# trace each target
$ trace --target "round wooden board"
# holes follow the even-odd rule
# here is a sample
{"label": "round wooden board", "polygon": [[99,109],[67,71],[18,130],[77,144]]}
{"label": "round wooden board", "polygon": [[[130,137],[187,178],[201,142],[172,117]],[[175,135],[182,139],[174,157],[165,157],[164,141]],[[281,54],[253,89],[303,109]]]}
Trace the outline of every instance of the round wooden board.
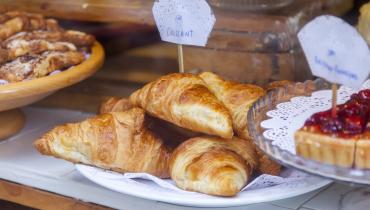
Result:
{"label": "round wooden board", "polygon": [[0,111],[4,111],[13,109],[31,104],[42,99],[60,89],[70,86],[79,82],[85,79],[93,74],[102,66],[104,59],[104,50],[102,46],[96,41],[91,50],[91,54],[87,60],[80,64],[72,67],[60,73],[53,75],[51,75],[36,79],[3,85],[0,86]]}
{"label": "round wooden board", "polygon": [[0,112],[0,141],[5,139],[17,133],[23,128],[25,121],[25,117],[21,110],[17,109],[12,110]]}

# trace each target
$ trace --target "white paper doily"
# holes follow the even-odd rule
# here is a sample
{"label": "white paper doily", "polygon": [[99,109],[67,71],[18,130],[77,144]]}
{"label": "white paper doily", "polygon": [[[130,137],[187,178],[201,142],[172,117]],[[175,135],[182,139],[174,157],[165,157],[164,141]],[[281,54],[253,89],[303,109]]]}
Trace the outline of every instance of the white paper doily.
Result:
{"label": "white paper doily", "polygon": [[[332,94],[331,90],[322,90],[314,92],[310,97],[301,96],[292,98],[289,102],[282,103],[277,105],[275,110],[272,110],[266,113],[270,119],[261,122],[261,127],[266,129],[263,134],[265,138],[272,141],[272,145],[277,146],[283,150],[286,150],[296,155],[294,139],[294,133],[303,126],[305,121],[314,113],[330,109],[332,104]],[[338,105],[346,102],[352,94],[359,91],[343,86],[341,86],[338,91]],[[363,84],[362,89],[370,89],[370,79]]]}
{"label": "white paper doily", "polygon": [[259,177],[252,182],[245,188],[237,196],[228,198],[223,197],[211,196],[195,192],[184,191],[176,187],[173,181],[169,179],[162,179],[143,173],[128,173],[122,174],[90,166],[77,164],[76,167],[79,172],[87,178],[96,183],[109,189],[122,193],[147,199],[188,206],[203,207],[225,207],[245,205],[254,203],[267,202],[292,197],[318,189],[330,183],[330,181],[313,176],[310,176],[304,173],[288,169],[283,171],[282,177],[263,175]]}

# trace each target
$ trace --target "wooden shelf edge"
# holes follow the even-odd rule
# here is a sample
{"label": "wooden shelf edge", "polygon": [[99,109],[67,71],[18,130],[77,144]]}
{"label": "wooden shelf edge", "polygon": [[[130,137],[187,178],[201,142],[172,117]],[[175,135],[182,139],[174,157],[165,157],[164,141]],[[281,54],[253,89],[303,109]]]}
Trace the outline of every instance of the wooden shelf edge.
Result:
{"label": "wooden shelf edge", "polygon": [[0,179],[0,199],[11,202],[38,209],[47,209],[70,210],[85,210],[89,209],[100,210],[104,210],[111,209],[106,207],[95,204],[89,203],[84,202],[73,198],[67,197],[53,193],[37,189],[31,187]]}

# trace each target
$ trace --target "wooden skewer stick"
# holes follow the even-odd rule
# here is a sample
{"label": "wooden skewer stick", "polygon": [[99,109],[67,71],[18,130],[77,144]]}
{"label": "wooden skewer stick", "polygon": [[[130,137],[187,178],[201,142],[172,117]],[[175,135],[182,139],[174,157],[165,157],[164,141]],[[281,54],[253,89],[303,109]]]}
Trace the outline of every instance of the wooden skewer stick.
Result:
{"label": "wooden skewer stick", "polygon": [[183,48],[181,44],[179,44],[178,47],[178,55],[179,69],[180,73],[184,73],[184,63],[183,52]]}
{"label": "wooden skewer stick", "polygon": [[335,118],[337,117],[337,92],[338,88],[337,84],[332,84],[332,117]]}

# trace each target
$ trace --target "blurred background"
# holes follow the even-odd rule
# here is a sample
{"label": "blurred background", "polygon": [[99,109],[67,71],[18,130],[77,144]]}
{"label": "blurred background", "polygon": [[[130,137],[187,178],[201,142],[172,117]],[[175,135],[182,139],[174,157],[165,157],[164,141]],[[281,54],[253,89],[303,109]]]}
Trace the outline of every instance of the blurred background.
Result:
{"label": "blurred background", "polygon": [[[308,66],[297,39],[297,33],[304,24],[321,14],[330,14],[342,17],[355,26],[358,21],[360,7],[369,0],[208,0],[216,16],[217,21],[206,47],[202,48],[190,46],[184,46],[185,71],[190,72],[213,71],[227,79],[247,83],[252,83],[264,86],[272,81],[280,80],[303,81],[312,78]],[[177,54],[177,45],[162,42],[155,26],[151,10],[154,0],[4,0],[0,0],[0,12],[15,10],[39,13],[49,17],[57,18],[64,27],[92,33],[104,46],[106,53],[106,60],[104,66],[92,77],[78,84],[62,90],[37,103],[36,106],[63,108],[95,112],[102,100],[110,96],[126,97],[145,84],[158,78],[162,75],[178,71]],[[27,207],[0,201],[1,209],[28,209]]]}
{"label": "blurred background", "polygon": [[[184,46],[185,68],[187,72],[213,71],[228,79],[236,81],[265,85],[271,81],[282,80],[302,81],[312,78],[298,42],[296,35],[300,28],[311,19],[322,14],[331,14],[343,17],[352,24],[356,25],[360,6],[368,1],[360,0],[212,0],[208,0],[217,18],[217,22],[205,48]],[[178,71],[176,45],[168,43],[161,42],[153,20],[151,9],[154,0],[0,0],[0,11],[19,10],[38,13],[59,19],[64,26],[94,34],[104,46],[107,54],[105,64],[101,70],[91,78],[81,83],[61,91],[38,103],[38,105],[78,109],[86,111],[95,111],[101,100],[108,96],[128,96],[131,92],[145,84],[165,74]]]}

